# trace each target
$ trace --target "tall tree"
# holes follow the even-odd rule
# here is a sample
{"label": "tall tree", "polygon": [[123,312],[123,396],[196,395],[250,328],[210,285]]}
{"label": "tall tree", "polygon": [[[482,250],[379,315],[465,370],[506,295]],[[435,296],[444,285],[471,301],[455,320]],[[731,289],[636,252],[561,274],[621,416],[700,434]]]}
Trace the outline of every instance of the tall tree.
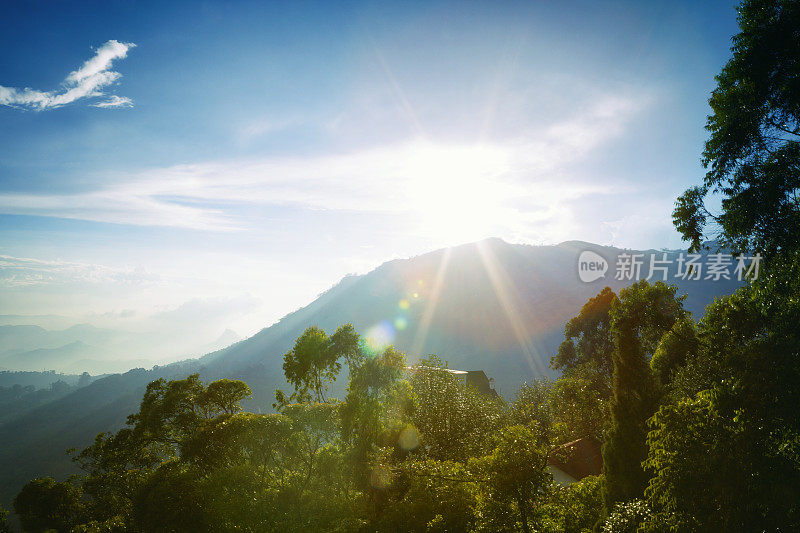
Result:
{"label": "tall tree", "polygon": [[648,478],[641,465],[647,454],[646,436],[647,432],[646,420],[657,410],[660,394],[658,384],[650,369],[649,360],[663,335],[672,328],[676,321],[688,315],[681,304],[685,296],[676,297],[677,287],[658,282],[652,285],[643,280],[621,291],[611,310],[611,324],[615,348],[613,354],[614,373],[613,378],[613,395],[611,403],[611,422],[603,448],[603,456],[605,480],[604,497],[607,512],[611,511],[616,503],[642,497]]}
{"label": "tall tree", "polygon": [[695,324],[692,318],[686,317],[677,321],[669,331],[662,337],[650,362],[651,368],[661,384],[668,385],[677,371],[685,366],[687,362],[697,353],[699,346]]}
{"label": "tall tree", "polygon": [[[322,329],[316,326],[308,327],[296,341],[292,349],[284,355],[283,369],[287,380],[295,389],[288,401],[302,402],[309,401],[324,402],[328,384],[334,381],[341,368],[340,358],[345,358],[349,365],[353,366],[361,356],[359,345],[360,338],[351,324],[340,326],[334,334],[330,336]],[[288,403],[282,391],[276,391],[277,405]]]}
{"label": "tall tree", "polygon": [[[134,501],[156,503],[141,497],[138,490],[142,485],[160,480],[167,484],[179,472],[186,478],[182,470],[173,464],[187,452],[194,453],[199,441],[205,450],[216,444],[211,430],[241,410],[240,402],[250,394],[250,388],[241,381],[220,380],[205,386],[195,373],[184,379],[168,381],[163,378],[149,383],[138,412],[128,417],[128,426],[113,434],[101,434],[96,437],[94,443],[76,455],[74,459],[86,473],[82,486],[92,517],[96,520],[129,523],[135,513]],[[157,474],[161,463],[170,465]]]}
{"label": "tall tree", "polygon": [[610,310],[617,297],[609,287],[605,287],[600,293],[588,300],[581,309],[579,314],[568,322],[565,327],[565,339],[560,345],[556,356],[551,359],[551,366],[557,370],[563,370],[566,376],[580,376],[591,380],[599,393],[606,398],[610,396],[613,367],[612,354],[614,347],[611,331],[611,323]]}
{"label": "tall tree", "polygon": [[364,359],[361,364],[352,368],[345,401],[341,407],[342,435],[344,442],[348,445],[353,477],[357,487],[372,497],[376,485],[373,478],[386,466],[374,464],[380,448],[393,446],[397,441],[398,434],[403,425],[402,420],[410,404],[408,383],[403,379],[406,367],[405,355],[389,346],[380,355]]}
{"label": "tall tree", "polygon": [[[678,200],[673,215],[675,225],[695,250],[700,248],[708,222],[718,224],[720,242],[739,250],[758,250],[770,256],[782,250],[797,250],[800,246],[800,67],[800,3],[795,0],[745,0],[738,9],[740,32],[733,37],[732,57],[716,78],[718,84],[709,101],[713,112],[708,118],[706,128],[710,133],[703,155],[703,162],[708,170],[702,185],[688,189]],[[722,199],[722,213],[713,216],[705,207],[704,199],[708,193],[718,193]]]}
{"label": "tall tree", "polygon": [[556,356],[551,359],[551,368],[564,371],[562,377],[553,386],[550,400],[555,418],[555,434],[561,442],[587,437],[602,440],[602,432],[608,421],[608,405],[612,390],[614,340],[611,328],[611,309],[618,296],[607,286],[601,292],[587,301],[578,314],[565,325],[565,339],[560,345]]}

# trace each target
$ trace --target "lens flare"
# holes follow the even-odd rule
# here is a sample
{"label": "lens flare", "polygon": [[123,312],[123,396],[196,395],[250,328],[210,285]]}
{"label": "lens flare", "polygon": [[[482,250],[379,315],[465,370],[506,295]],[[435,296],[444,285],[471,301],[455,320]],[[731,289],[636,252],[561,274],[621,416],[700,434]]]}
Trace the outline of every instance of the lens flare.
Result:
{"label": "lens flare", "polygon": [[408,310],[410,306],[410,302],[409,301],[405,299],[401,299],[398,304],[399,308],[402,310]]}
{"label": "lens flare", "polygon": [[377,353],[386,349],[394,340],[396,333],[395,327],[389,320],[385,320],[380,323],[368,329],[364,337],[367,349],[373,353]]}
{"label": "lens flare", "polygon": [[394,326],[396,330],[401,331],[406,329],[408,325],[408,320],[404,317],[397,317],[394,322]]}

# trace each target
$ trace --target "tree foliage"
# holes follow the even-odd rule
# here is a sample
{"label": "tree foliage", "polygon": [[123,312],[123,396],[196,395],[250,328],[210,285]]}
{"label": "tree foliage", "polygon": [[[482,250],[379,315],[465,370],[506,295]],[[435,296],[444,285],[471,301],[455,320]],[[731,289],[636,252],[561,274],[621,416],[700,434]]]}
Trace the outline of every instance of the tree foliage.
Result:
{"label": "tree foliage", "polygon": [[51,476],[32,480],[24,486],[14,501],[14,510],[17,515],[24,530],[33,533],[43,532],[52,530],[61,531],[69,531],[73,525],[78,524],[83,514],[80,489],[68,482],[56,482]]}
{"label": "tree foliage", "polygon": [[644,279],[621,291],[611,310],[611,327],[615,346],[613,354],[614,371],[611,407],[611,419],[603,449],[603,457],[606,482],[604,492],[606,509],[610,511],[616,503],[642,497],[648,478],[641,465],[647,454],[646,438],[647,430],[647,419],[656,411],[660,397],[660,390],[650,368],[649,361],[664,334],[670,331],[678,320],[686,318],[687,314],[682,305],[683,297],[676,297],[677,288],[660,282],[651,285]]}
{"label": "tree foliage", "polygon": [[[678,230],[699,250],[708,222],[718,225],[721,243],[739,250],[758,250],[771,256],[780,251],[796,251],[800,242],[800,205],[797,200],[800,182],[800,5],[797,1],[774,0],[747,0],[738,8],[740,32],[733,37],[732,56],[716,78],[717,86],[709,101],[712,111],[705,125],[710,134],[705,146],[703,162],[708,170],[702,185],[690,188],[678,199],[673,219]],[[710,191],[722,196],[722,212],[715,216],[705,209],[703,199]]]}
{"label": "tree foliage", "polygon": [[451,459],[466,463],[469,458],[487,454],[491,449],[491,438],[503,424],[504,410],[501,403],[480,393],[475,389],[461,384],[456,376],[447,371],[446,367],[436,356],[422,361],[413,371],[410,382],[413,391],[414,407],[410,420],[420,433],[425,453],[428,457],[440,460]]}
{"label": "tree foliage", "polygon": [[294,388],[290,401],[307,401],[312,399],[318,402],[324,402],[328,384],[334,380],[341,368],[340,358],[345,358],[352,366],[360,354],[359,347],[359,337],[350,324],[341,327],[330,337],[321,328],[314,326],[307,328],[296,341],[291,351],[285,354],[283,368],[287,380]]}
{"label": "tree foliage", "polygon": [[[696,250],[700,245],[707,222],[718,224],[720,242],[736,250],[762,252],[768,259],[763,275],[735,293],[710,305],[693,333],[667,336],[662,341],[663,356],[653,360],[653,367],[668,384],[670,401],[651,419],[646,465],[651,476],[646,494],[654,514],[645,531],[788,531],[800,528],[800,419],[797,408],[800,397],[800,342],[797,325],[800,321],[800,247],[800,206],[797,199],[800,186],[800,5],[797,1],[747,0],[739,7],[739,32],[733,39],[732,56],[719,75],[710,101],[712,112],[706,124],[710,134],[705,146],[704,162],[708,170],[702,185],[690,189],[679,199],[672,219]],[[702,204],[705,195],[712,192],[722,196],[721,213],[713,217]]]}
{"label": "tree foliage", "polygon": [[589,300],[581,309],[579,314],[566,323],[565,330],[565,339],[561,344],[556,355],[551,360],[551,366],[557,370],[563,370],[567,377],[575,375],[591,380],[592,385],[603,398],[608,398],[611,393],[611,382],[613,371],[612,355],[614,346],[611,330],[611,309],[618,296],[608,287],[605,287],[599,294]]}

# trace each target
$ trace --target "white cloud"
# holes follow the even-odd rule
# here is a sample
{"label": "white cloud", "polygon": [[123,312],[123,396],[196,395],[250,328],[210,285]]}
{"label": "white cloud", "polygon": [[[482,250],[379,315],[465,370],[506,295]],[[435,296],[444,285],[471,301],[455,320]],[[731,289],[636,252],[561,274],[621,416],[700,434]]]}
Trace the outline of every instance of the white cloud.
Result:
{"label": "white cloud", "polygon": [[246,229],[253,223],[243,215],[252,207],[287,206],[295,208],[403,216],[408,231],[429,235],[438,243],[479,239],[486,234],[513,236],[518,240],[535,241],[573,235],[579,226],[573,203],[581,199],[609,194],[609,185],[576,171],[575,165],[584,161],[590,152],[623,135],[629,120],[646,105],[646,99],[609,95],[584,106],[581,111],[511,139],[473,143],[435,142],[421,137],[342,153],[301,157],[270,157],[240,161],[215,161],[156,168],[130,175],[115,175],[109,184],[90,191],[73,194],[0,193],[0,213],[58,217],[143,226],[159,226],[221,231]]}
{"label": "white cloud", "polygon": [[95,55],[84,63],[82,67],[70,73],[62,84],[63,88],[59,91],[41,91],[29,88],[19,88],[0,86],[0,105],[38,110],[60,107],[84,98],[107,97],[107,99],[93,105],[100,108],[132,106],[130,98],[104,94],[103,89],[117,81],[121,77],[120,73],[110,70],[115,60],[125,58],[129,50],[137,45],[133,43],[124,43],[114,40],[110,40],[96,50]]}
{"label": "white cloud", "polygon": [[120,97],[116,95],[111,95],[108,100],[102,101],[91,105],[94,107],[102,108],[121,107],[132,107],[133,103],[131,99],[127,97]]}

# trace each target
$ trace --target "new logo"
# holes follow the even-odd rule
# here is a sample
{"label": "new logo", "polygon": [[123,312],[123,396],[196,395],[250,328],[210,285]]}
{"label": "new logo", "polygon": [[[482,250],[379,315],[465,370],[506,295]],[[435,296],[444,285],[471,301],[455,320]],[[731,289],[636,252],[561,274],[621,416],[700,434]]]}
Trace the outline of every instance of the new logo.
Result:
{"label": "new logo", "polygon": [[578,260],[578,269],[579,277],[582,282],[591,282],[605,276],[608,269],[608,263],[602,256],[592,251],[587,250],[581,253]]}

